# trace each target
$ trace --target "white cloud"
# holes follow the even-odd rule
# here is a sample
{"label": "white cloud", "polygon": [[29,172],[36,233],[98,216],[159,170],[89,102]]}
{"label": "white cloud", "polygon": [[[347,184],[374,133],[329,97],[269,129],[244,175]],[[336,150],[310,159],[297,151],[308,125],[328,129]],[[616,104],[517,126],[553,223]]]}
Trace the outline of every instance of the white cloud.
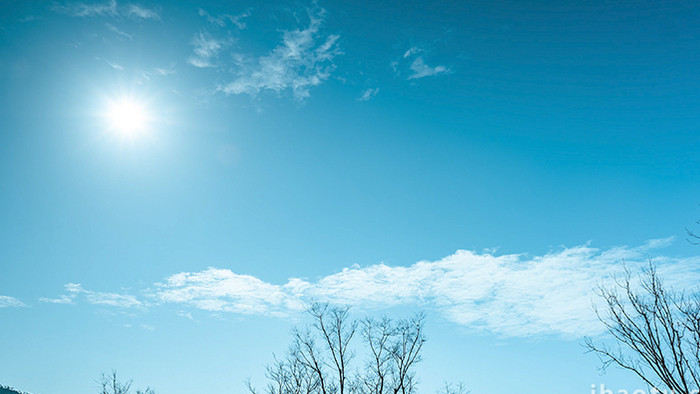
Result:
{"label": "white cloud", "polygon": [[[450,69],[446,66],[440,65],[432,67],[426,64],[422,56],[418,56],[416,55],[424,51],[424,49],[416,47],[410,47],[403,55],[403,59],[413,58],[413,59],[408,67],[411,73],[408,77],[409,80],[432,76],[440,74],[449,73]],[[398,71],[398,62],[395,61],[390,64],[394,71]],[[405,64],[407,60],[401,62]]]}
{"label": "white cloud", "polygon": [[366,101],[377,95],[379,91],[379,88],[370,88],[366,90],[365,90],[362,95],[358,98],[358,101]]}
{"label": "white cloud", "polygon": [[57,298],[53,298],[41,297],[40,300],[41,302],[57,304],[71,304],[74,302],[75,296],[71,294],[72,295],[64,295],[66,294],[62,295]]}
{"label": "white cloud", "polygon": [[243,20],[251,15],[251,10],[247,10],[243,13],[238,15],[223,14],[215,17],[210,14],[204,10],[200,8],[198,11],[199,15],[206,18],[208,22],[218,27],[223,27],[226,25],[227,21],[233,24],[242,30],[246,28],[246,24]]}
{"label": "white cloud", "polygon": [[410,68],[413,72],[407,79],[416,79],[439,74],[449,72],[449,69],[442,65],[431,67],[425,64],[422,57],[418,57],[411,63]]}
{"label": "white cloud", "polygon": [[[601,284],[610,284],[614,277],[623,273],[623,262],[636,276],[647,263],[650,250],[670,244],[670,239],[650,241],[639,247],[622,246],[602,250],[586,245],[554,250],[540,256],[522,254],[496,255],[494,251],[477,252],[462,250],[436,261],[421,261],[409,266],[390,266],[382,263],[364,267],[356,265],[313,280],[292,277],[284,284],[269,283],[253,276],[234,273],[230,269],[212,268],[197,272],[182,272],[170,276],[147,291],[144,296],[152,301],[147,305],[170,304],[210,311],[285,317],[299,313],[310,301],[325,301],[335,304],[343,304],[366,310],[378,310],[400,306],[425,309],[437,313],[458,324],[507,336],[519,337],[546,334],[573,338],[601,333],[603,328],[591,308],[598,299],[594,290]],[[666,283],[678,289],[695,289],[700,278],[700,257],[676,257],[658,256],[653,259]],[[81,294],[92,304],[126,307],[143,307],[147,303],[131,295],[86,291],[78,284],[68,284],[66,288],[68,295],[50,302],[65,303]],[[180,309],[178,315],[191,318],[190,313]]]}
{"label": "white cloud", "polygon": [[[422,261],[406,267],[378,264],[365,267],[354,266],[312,281],[292,277],[286,284],[275,285],[251,276],[238,274],[226,269],[210,268],[201,272],[176,274],[167,278],[153,295],[160,301],[186,305],[210,311],[271,315],[285,315],[299,311],[310,299],[365,308],[387,308],[397,306],[412,306],[437,310],[447,318],[459,324],[511,336],[551,334],[573,337],[599,333],[602,328],[592,310],[596,286],[622,273],[622,261],[635,271],[647,264],[646,255],[649,250],[669,241],[652,241],[640,247],[622,247],[600,250],[587,245],[553,251],[542,256],[512,255],[496,255],[489,252],[479,253],[463,250],[437,261]],[[687,258],[659,257],[654,259],[667,282],[680,288],[694,287],[700,277],[699,257]]]}
{"label": "white cloud", "polygon": [[0,308],[15,307],[26,307],[26,304],[23,303],[17,299],[13,297],[0,295]]}
{"label": "white cloud", "polygon": [[290,296],[289,292],[283,287],[264,282],[252,276],[236,274],[226,269],[209,268],[203,271],[195,273],[186,272],[173,275],[167,278],[164,282],[157,285],[158,290],[154,295],[159,301],[184,304],[208,311],[222,311],[249,314],[282,315],[291,310],[303,310],[303,304],[300,300]]}
{"label": "white cloud", "polygon": [[302,100],[310,96],[309,88],[319,85],[330,77],[331,72],[334,68],[333,58],[340,53],[337,43],[339,36],[332,34],[321,38],[319,32],[326,11],[322,9],[309,10],[309,24],[306,28],[283,32],[282,42],[268,54],[258,58],[248,65],[239,64],[243,68],[234,80],[220,86],[219,90],[227,94],[246,94],[254,96],[265,89],[279,93],[289,89],[297,100]]}
{"label": "white cloud", "polygon": [[68,3],[64,5],[57,5],[53,7],[54,11],[76,17],[127,17],[133,19],[146,19],[159,20],[160,16],[158,12],[152,9],[145,8],[136,4],[128,4],[124,6],[120,6],[116,0],[110,0],[104,3]]}
{"label": "white cloud", "polygon": [[144,307],[143,303],[136,298],[135,296],[126,294],[109,293],[85,291],[87,300],[92,304],[100,305],[104,305],[124,308],[139,307]]}

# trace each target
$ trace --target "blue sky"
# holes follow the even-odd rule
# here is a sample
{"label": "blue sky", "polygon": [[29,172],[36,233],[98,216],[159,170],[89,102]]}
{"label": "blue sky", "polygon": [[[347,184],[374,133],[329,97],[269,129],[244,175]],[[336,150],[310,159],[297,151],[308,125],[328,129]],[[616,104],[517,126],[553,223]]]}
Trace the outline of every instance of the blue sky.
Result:
{"label": "blue sky", "polygon": [[[305,323],[303,305],[313,299],[352,306],[356,316],[426,312],[428,341],[419,371],[422,392],[434,392],[443,380],[464,382],[475,393],[590,393],[592,383],[631,390],[642,387],[630,374],[612,369],[601,376],[597,357],[583,352],[582,338],[603,333],[593,314],[594,287],[620,272],[623,261],[635,271],[651,257],[670,285],[691,289],[700,277],[700,249],[684,239],[700,214],[700,104],[699,7],[694,3],[541,1],[537,2],[307,2],[35,2],[0,5],[0,354],[0,382],[34,393],[81,394],[96,392],[96,377],[112,369],[162,393],[241,393],[247,376],[262,384],[264,365],[286,349],[291,327]],[[114,105],[125,102],[137,105],[143,120],[126,133]]]}

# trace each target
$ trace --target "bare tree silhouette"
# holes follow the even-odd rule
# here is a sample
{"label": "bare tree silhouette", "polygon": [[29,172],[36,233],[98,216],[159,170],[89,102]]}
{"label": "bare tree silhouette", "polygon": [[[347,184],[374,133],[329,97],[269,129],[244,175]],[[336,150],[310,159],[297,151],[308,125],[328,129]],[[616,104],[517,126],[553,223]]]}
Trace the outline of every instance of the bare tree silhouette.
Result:
{"label": "bare tree silhouette", "polygon": [[[268,382],[265,391],[269,394],[415,394],[417,381],[414,370],[415,365],[421,361],[421,351],[426,339],[424,332],[425,317],[421,312],[408,319],[393,320],[386,317],[379,319],[368,317],[360,321],[350,319],[348,308],[342,308],[316,303],[307,310],[313,321],[312,325],[304,329],[293,329],[292,342],[284,359],[275,358],[273,363],[267,367],[266,376]],[[365,346],[363,354],[367,354],[367,359],[362,369],[353,370],[351,365],[355,355],[351,342],[359,333]],[[465,394],[464,385],[446,385],[446,394]],[[251,394],[258,394],[257,390],[248,380],[247,385]]]}
{"label": "bare tree silhouette", "polygon": [[457,384],[445,382],[443,387],[442,388],[438,390],[437,394],[468,394],[470,391],[465,387],[463,383],[455,383]]}
{"label": "bare tree silhouette", "polygon": [[[124,382],[120,382],[117,376],[117,372],[114,370],[108,374],[102,373],[100,377],[97,382],[100,386],[101,390],[100,394],[129,394],[132,384],[132,379]],[[149,387],[144,390],[136,390],[136,394],[155,394],[155,391]]]}
{"label": "bare tree silhouette", "polygon": [[596,312],[616,342],[614,346],[595,344],[591,338],[586,338],[586,345],[589,350],[599,355],[603,363],[603,368],[613,364],[633,372],[647,384],[658,391],[669,390],[677,394],[696,394],[700,388],[700,297],[697,292],[688,296],[665,287],[659,277],[654,266],[650,263],[636,287],[628,270],[623,280],[618,280],[615,288],[600,288],[600,294],[606,302],[605,314]]}
{"label": "bare tree silhouette", "polygon": [[[692,244],[696,245],[700,245],[700,235],[687,228],[686,227],[686,232],[688,236],[687,240]],[[700,224],[700,220],[696,220],[696,224]]]}

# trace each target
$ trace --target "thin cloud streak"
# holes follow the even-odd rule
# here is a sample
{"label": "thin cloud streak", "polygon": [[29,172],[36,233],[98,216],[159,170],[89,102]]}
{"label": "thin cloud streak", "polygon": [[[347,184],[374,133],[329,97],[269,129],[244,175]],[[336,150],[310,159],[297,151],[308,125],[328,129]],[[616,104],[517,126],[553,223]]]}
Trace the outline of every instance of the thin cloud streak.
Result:
{"label": "thin cloud streak", "polygon": [[116,63],[111,62],[107,60],[105,60],[106,63],[110,65],[113,69],[121,71],[124,69],[123,66],[120,65]]}
{"label": "thin cloud streak", "polygon": [[52,298],[42,297],[40,298],[40,302],[57,304],[72,304],[74,303],[74,299],[75,297],[71,295],[64,295],[66,294],[62,295],[57,298]]}
{"label": "thin cloud streak", "polygon": [[105,25],[108,29],[109,30],[120,36],[124,37],[130,40],[134,39],[131,35],[121,30],[112,24],[106,23]]}
{"label": "thin cloud streak", "polygon": [[379,88],[370,88],[366,90],[365,90],[361,96],[356,100],[360,101],[367,101],[378,94],[379,90]]}

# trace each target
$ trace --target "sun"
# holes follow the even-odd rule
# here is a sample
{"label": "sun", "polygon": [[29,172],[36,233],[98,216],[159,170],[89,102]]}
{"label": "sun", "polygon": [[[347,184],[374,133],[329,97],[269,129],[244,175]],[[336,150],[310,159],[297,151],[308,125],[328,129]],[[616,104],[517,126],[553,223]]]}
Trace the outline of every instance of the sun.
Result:
{"label": "sun", "polygon": [[149,119],[147,111],[143,104],[133,99],[122,99],[110,103],[106,115],[106,119],[110,129],[111,130],[125,137],[132,137],[146,131],[148,125]]}

